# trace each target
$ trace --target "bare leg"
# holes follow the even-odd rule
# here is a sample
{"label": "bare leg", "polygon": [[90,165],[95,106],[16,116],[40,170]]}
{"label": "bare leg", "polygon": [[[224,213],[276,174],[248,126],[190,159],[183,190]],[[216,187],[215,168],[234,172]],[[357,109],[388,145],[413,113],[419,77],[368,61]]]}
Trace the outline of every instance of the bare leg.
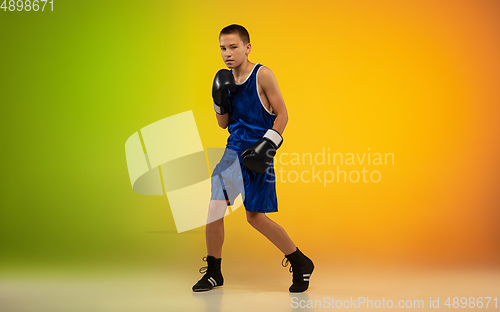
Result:
{"label": "bare leg", "polygon": [[209,210],[206,228],[206,236],[207,254],[216,258],[221,258],[222,248],[223,243],[224,239],[224,228],[223,217],[227,208],[227,204],[225,200],[211,200],[209,206]]}
{"label": "bare leg", "polygon": [[248,222],[257,230],[267,238],[279,249],[286,255],[290,254],[296,251],[296,246],[282,227],[275,222],[268,218],[265,213],[258,212],[254,212],[246,211],[247,217]]}

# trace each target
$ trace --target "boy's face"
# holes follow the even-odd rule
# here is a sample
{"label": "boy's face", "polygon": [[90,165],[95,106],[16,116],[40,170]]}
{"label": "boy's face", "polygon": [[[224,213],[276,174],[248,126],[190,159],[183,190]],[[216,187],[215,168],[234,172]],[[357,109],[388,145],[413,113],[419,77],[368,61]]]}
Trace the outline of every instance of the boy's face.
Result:
{"label": "boy's face", "polygon": [[232,34],[226,34],[220,36],[220,43],[221,55],[225,63],[228,68],[233,68],[237,67],[243,63],[247,58],[251,50],[251,44],[249,43],[245,45],[237,33]]}

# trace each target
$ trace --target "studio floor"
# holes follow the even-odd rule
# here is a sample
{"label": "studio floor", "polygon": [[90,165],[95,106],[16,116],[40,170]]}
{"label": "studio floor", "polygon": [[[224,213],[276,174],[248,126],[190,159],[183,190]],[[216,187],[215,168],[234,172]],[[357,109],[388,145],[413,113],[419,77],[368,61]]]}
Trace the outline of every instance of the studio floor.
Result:
{"label": "studio floor", "polygon": [[[285,268],[272,268],[268,271],[258,270],[258,266],[248,267],[227,266],[224,272],[225,285],[221,288],[201,293],[192,293],[191,286],[202,276],[197,272],[168,268],[138,271],[125,274],[105,274],[72,276],[43,274],[19,277],[8,274],[0,277],[0,311],[5,312],[71,312],[75,311],[96,312],[104,311],[135,312],[195,311],[199,312],[224,311],[320,311],[332,309],[362,310],[416,309],[421,311],[450,310],[500,311],[498,300],[500,296],[500,270],[486,267],[435,268],[399,267],[386,267],[333,266],[319,262],[311,280],[310,288],[306,293],[292,294],[288,293],[291,277]],[[480,300],[483,307],[477,307]]]}

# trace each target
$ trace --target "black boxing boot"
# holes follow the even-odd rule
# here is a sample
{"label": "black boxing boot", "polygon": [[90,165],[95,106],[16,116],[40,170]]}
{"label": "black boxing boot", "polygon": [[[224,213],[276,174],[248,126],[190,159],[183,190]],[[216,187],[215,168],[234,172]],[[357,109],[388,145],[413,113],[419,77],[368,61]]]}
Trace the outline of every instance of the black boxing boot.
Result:
{"label": "black boxing boot", "polygon": [[203,261],[207,261],[207,266],[200,268],[199,272],[205,274],[191,289],[195,292],[207,291],[219,287],[223,285],[223,277],[221,271],[221,258],[217,259],[212,256],[203,257]]}
{"label": "black boxing boot", "polygon": [[312,261],[306,256],[297,248],[297,250],[289,255],[285,255],[285,257],[282,262],[282,267],[287,267],[288,263],[290,263],[290,267],[289,272],[293,272],[292,284],[289,288],[289,292],[303,292],[308,289],[310,277],[314,269],[314,265]]}

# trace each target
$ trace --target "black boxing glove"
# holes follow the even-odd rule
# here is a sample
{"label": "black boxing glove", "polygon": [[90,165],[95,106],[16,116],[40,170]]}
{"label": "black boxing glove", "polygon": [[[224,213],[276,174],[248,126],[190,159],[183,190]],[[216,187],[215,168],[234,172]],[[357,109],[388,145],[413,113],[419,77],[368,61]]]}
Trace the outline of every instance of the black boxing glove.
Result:
{"label": "black boxing glove", "polygon": [[269,129],[264,136],[264,137],[242,152],[241,156],[243,165],[253,172],[260,174],[262,174],[266,171],[274,157],[277,149],[281,146],[283,139],[279,132],[273,129]]}
{"label": "black boxing glove", "polygon": [[218,114],[222,115],[229,112],[230,108],[229,97],[229,91],[233,93],[236,89],[236,85],[233,74],[230,70],[222,69],[217,72],[213,82],[212,95],[214,103],[214,109]]}

